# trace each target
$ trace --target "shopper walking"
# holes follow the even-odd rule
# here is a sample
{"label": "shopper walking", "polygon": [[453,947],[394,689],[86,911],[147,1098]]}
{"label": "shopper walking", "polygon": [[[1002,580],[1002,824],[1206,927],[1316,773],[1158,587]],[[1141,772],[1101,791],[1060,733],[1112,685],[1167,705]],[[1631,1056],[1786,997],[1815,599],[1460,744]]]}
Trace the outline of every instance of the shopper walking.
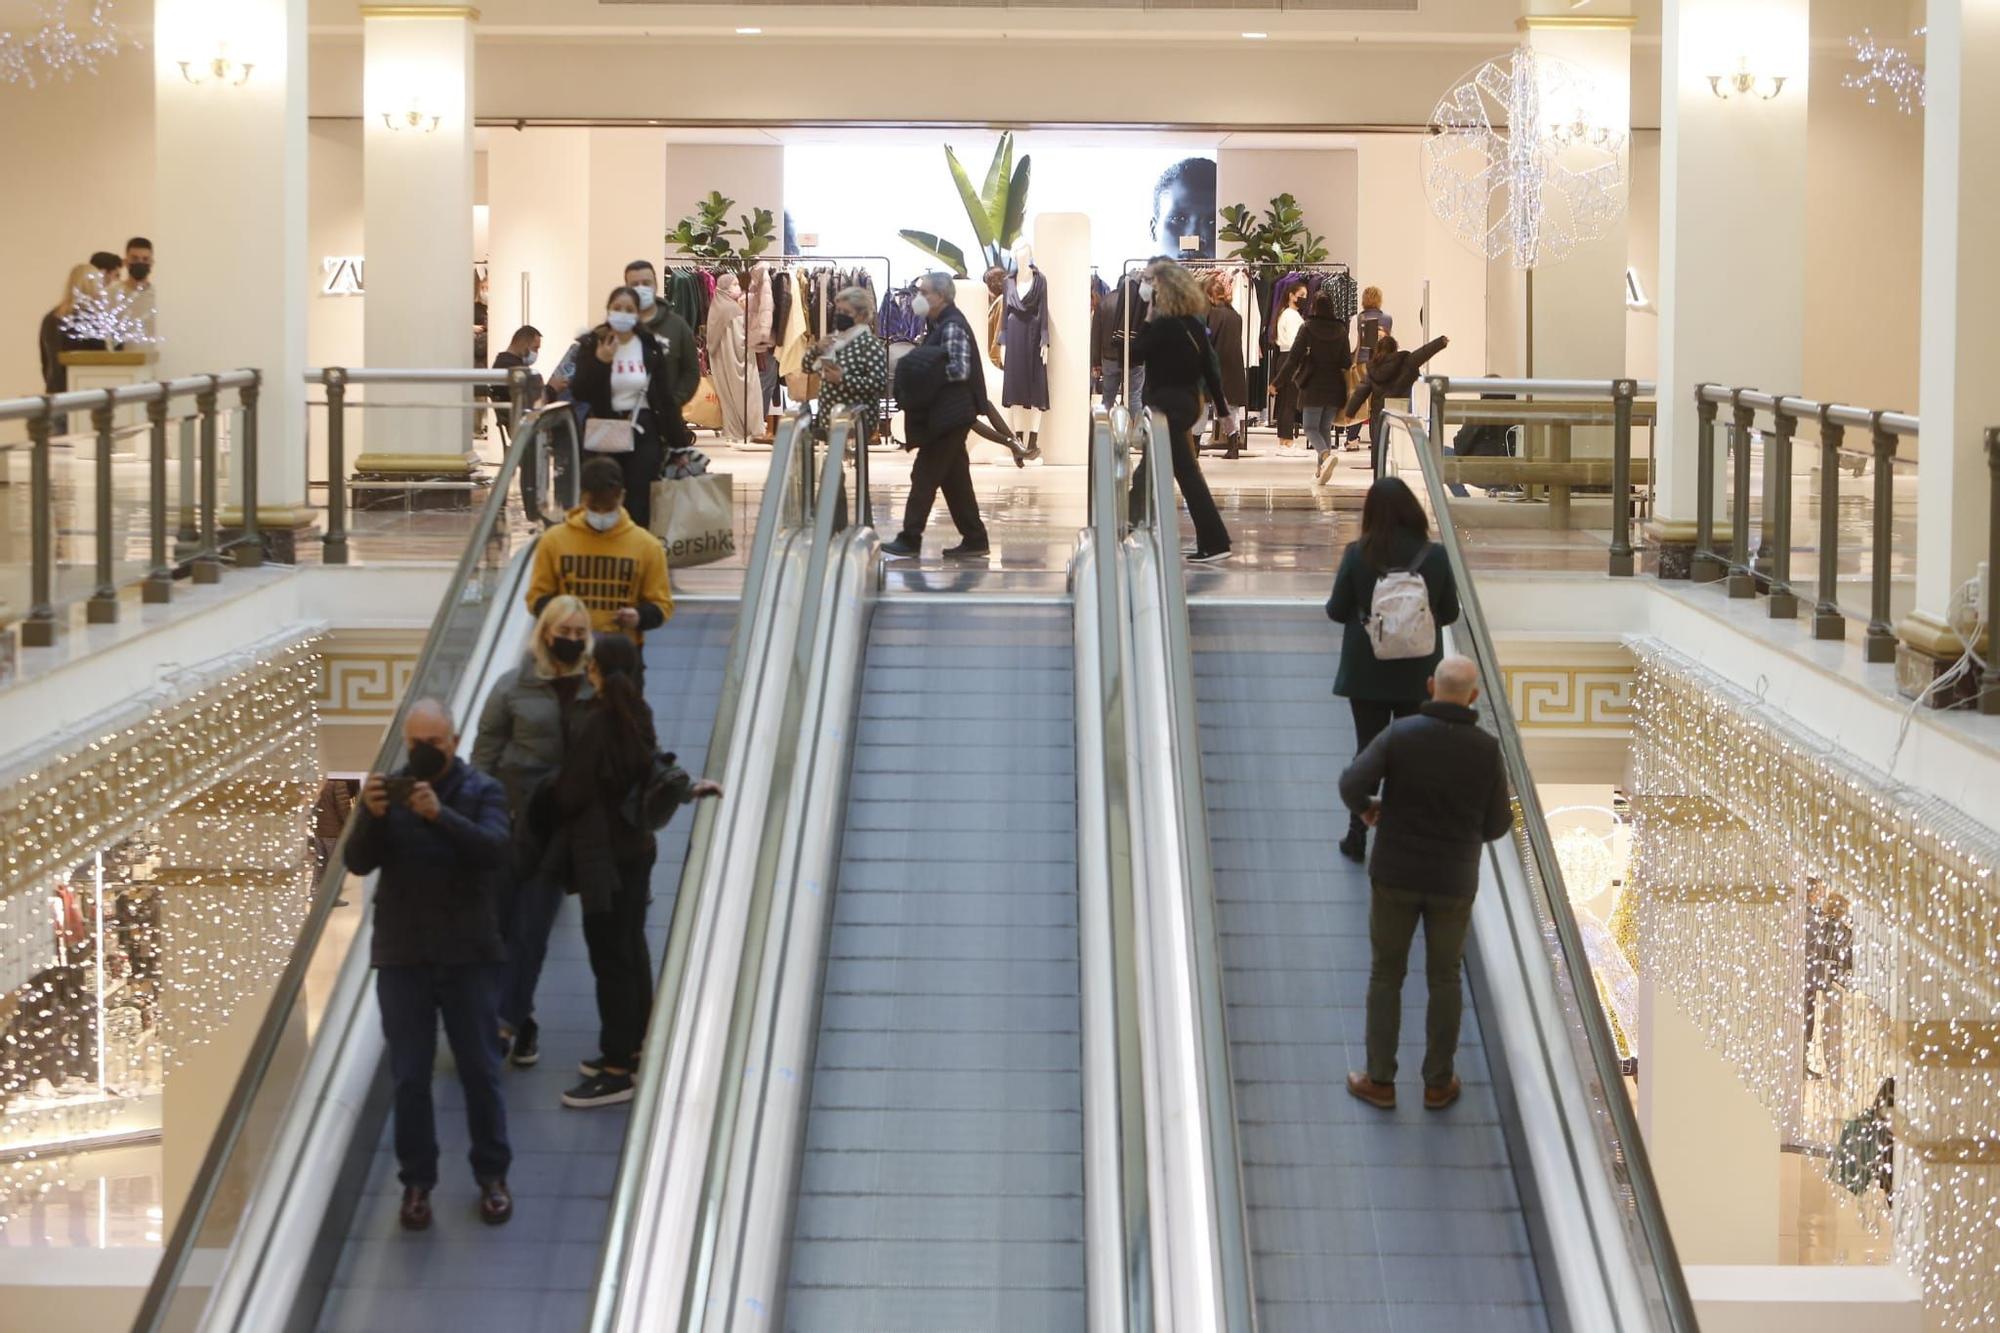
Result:
{"label": "shopper walking", "polygon": [[1207,333],[1218,358],[1223,397],[1221,401],[1210,405],[1209,415],[1218,423],[1218,432],[1226,442],[1226,459],[1239,457],[1242,440],[1242,412],[1249,404],[1248,378],[1244,342],[1244,320],[1232,305],[1233,289],[1229,274],[1217,271],[1210,274],[1205,287],[1209,307],[1206,318]]}
{"label": "shopper walking", "polygon": [[1333,291],[1323,289],[1313,301],[1312,313],[1302,327],[1287,365],[1287,373],[1296,390],[1308,439],[1322,468],[1332,455],[1334,424],[1348,398],[1348,371],[1352,363],[1345,321],[1337,316]]}
{"label": "shopper walking", "polygon": [[[1357,312],[1354,346],[1354,366],[1357,380],[1378,345],[1380,338],[1393,332],[1393,317],[1382,309],[1383,293],[1379,287],[1370,285],[1361,293],[1361,309]],[[1356,420],[1348,427],[1347,448],[1356,448],[1364,422]]]}
{"label": "shopper walking", "polygon": [[539,616],[553,598],[565,594],[576,596],[589,609],[594,630],[623,633],[640,646],[645,631],[662,625],[674,614],[665,553],[659,539],[638,527],[625,510],[624,471],[609,457],[594,457],[581,468],[582,505],[570,511],[564,523],[545,532],[537,544],[526,601],[530,611]]}
{"label": "shopper walking", "polygon": [[1296,342],[1305,322],[1304,309],[1308,288],[1303,282],[1288,289],[1284,298],[1286,304],[1279,314],[1275,325],[1273,364],[1271,374],[1274,387],[1274,414],[1281,455],[1295,453],[1299,417],[1297,390],[1291,374]]}
{"label": "shopper walking", "polygon": [[880,549],[890,558],[920,557],[922,537],[938,493],[942,491],[953,522],[961,537],[961,543],[944,551],[946,559],[984,558],[991,549],[971,479],[966,439],[978,417],[985,415],[1004,442],[1013,438],[988,396],[973,329],[956,302],[956,285],[949,275],[938,271],[919,278],[913,309],[929,322],[923,347],[942,351],[942,380],[921,413],[912,408],[906,415],[908,438],[916,452],[902,532]]}
{"label": "shopper walking", "polygon": [[1449,345],[1449,337],[1441,336],[1411,351],[1402,350],[1393,336],[1382,335],[1346,403],[1346,414],[1353,418],[1365,408],[1367,412],[1373,472],[1378,479],[1384,472],[1386,435],[1385,406],[1388,399],[1408,398],[1424,364]]}
{"label": "shopper walking", "polygon": [[[1326,607],[1328,618],[1345,626],[1333,694],[1348,699],[1356,734],[1356,751],[1362,751],[1395,719],[1416,714],[1427,696],[1427,683],[1442,655],[1441,645],[1420,656],[1384,660],[1377,657],[1369,630],[1379,583],[1393,573],[1414,573],[1423,579],[1433,622],[1438,631],[1459,618],[1458,596],[1446,551],[1429,540],[1428,519],[1411,491],[1399,477],[1375,480],[1364,501],[1361,536],[1344,551]],[[1352,817],[1339,851],[1357,863],[1366,857],[1366,827],[1358,815]]]}
{"label": "shopper walking", "polygon": [[1340,796],[1356,816],[1379,830],[1371,865],[1370,939],[1372,956],[1365,1011],[1366,1069],[1347,1075],[1350,1094],[1380,1109],[1394,1108],[1402,990],[1414,933],[1421,922],[1425,934],[1428,999],[1423,1075],[1425,1108],[1440,1111],[1458,1100],[1462,1085],[1454,1070],[1462,1012],[1462,956],[1479,878],[1479,856],[1485,843],[1506,835],[1513,822],[1499,742],[1480,728],[1474,705],[1479,695],[1477,667],[1468,657],[1452,656],[1439,661],[1420,715],[1396,721],[1366,747],[1340,778]]}
{"label": "shopper walking", "polygon": [[515,835],[510,864],[509,909],[503,917],[510,955],[498,1013],[513,1065],[531,1067],[539,1058],[539,1028],[534,1016],[534,997],[564,887],[555,878],[541,873],[541,850],[530,833],[529,803],[537,788],[559,770],[576,708],[592,696],[586,674],[592,639],[590,610],[574,595],[559,595],[547,601],[536,621],[523,663],[495,683],[482,713],[473,752],[474,766],[503,783]]}
{"label": "shopper walking", "polygon": [[[1189,558],[1198,563],[1215,563],[1229,558],[1232,543],[1204,477],[1194,448],[1193,433],[1205,392],[1211,404],[1224,402],[1220,375],[1204,321],[1210,303],[1194,277],[1178,263],[1162,262],[1151,267],[1151,314],[1133,347],[1134,364],[1145,369],[1144,391],[1146,407],[1164,413],[1174,474],[1195,529],[1196,547]],[[1143,459],[1133,471],[1130,511],[1135,522],[1143,511],[1148,467]]]}
{"label": "shopper walking", "polygon": [[599,1056],[580,1063],[582,1081],[562,1095],[565,1106],[587,1109],[631,1100],[634,1073],[653,999],[654,973],[644,925],[657,849],[655,832],[636,818],[641,798],[651,800],[650,785],[662,782],[673,806],[721,793],[716,783],[693,780],[658,753],[653,716],[641,691],[638,651],[626,637],[609,633],[596,638],[586,671],[595,696],[581,706],[561,767],[530,815],[548,846],[542,867],[579,896],[600,1021]]}
{"label": "shopper walking", "polygon": [[448,708],[433,698],[411,703],[403,725],[409,760],[395,775],[369,774],[344,854],[347,870],[361,876],[379,871],[372,948],[378,1002],[394,1088],[395,1147],[404,1189],[400,1220],[405,1229],[422,1230],[432,1223],[431,1194],[438,1182],[438,1155],[431,1085],[441,1018],[464,1094],[481,1218],[491,1225],[508,1222],[514,1207],[505,1179],[512,1160],[499,1078],[498,999],[504,953],[496,903],[496,878],[504,873],[510,839],[505,795],[500,784],[457,757],[457,737]]}
{"label": "shopper walking", "polygon": [[640,298],[634,289],[621,285],[607,299],[606,324],[593,332],[588,354],[579,355],[570,388],[574,399],[587,406],[590,419],[634,421],[635,428],[630,452],[602,455],[616,460],[624,475],[625,507],[640,530],[650,527],[651,483],[662,474],[667,451],[685,448],[686,436],[676,392],[675,370],[666,346],[639,325]]}

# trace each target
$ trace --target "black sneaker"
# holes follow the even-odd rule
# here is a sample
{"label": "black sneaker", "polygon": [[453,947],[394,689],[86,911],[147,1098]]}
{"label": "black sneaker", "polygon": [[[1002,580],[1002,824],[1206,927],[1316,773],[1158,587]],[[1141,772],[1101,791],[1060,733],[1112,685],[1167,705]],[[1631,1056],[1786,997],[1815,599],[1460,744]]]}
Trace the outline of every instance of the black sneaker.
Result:
{"label": "black sneaker", "polygon": [[1218,551],[1197,551],[1187,558],[1193,563],[1204,564],[1213,564],[1220,563],[1229,559],[1232,553],[1228,548]]}
{"label": "black sneaker", "polygon": [[1360,837],[1349,836],[1342,839],[1338,846],[1341,855],[1352,862],[1363,863],[1367,859],[1365,834]]}
{"label": "black sneaker", "polygon": [[945,559],[970,559],[985,558],[990,555],[990,545],[985,542],[975,543],[969,541],[948,548],[942,553]]}
{"label": "black sneaker", "polygon": [[517,1068],[530,1068],[539,1061],[538,1027],[534,1020],[527,1020],[514,1037],[509,1057],[511,1063]]}
{"label": "black sneaker", "polygon": [[634,1097],[634,1083],[631,1075],[601,1072],[585,1079],[562,1095],[562,1105],[573,1108],[586,1109],[628,1102]]}
{"label": "black sneaker", "polygon": [[879,549],[884,557],[894,559],[918,558],[921,554],[921,546],[919,542],[913,542],[905,536],[900,535],[893,540],[883,544]]}
{"label": "black sneaker", "polygon": [[[602,1056],[580,1061],[578,1067],[578,1072],[586,1078],[601,1076],[604,1071],[606,1062]],[[636,1055],[630,1063],[632,1069],[636,1070],[638,1066],[638,1060]]]}

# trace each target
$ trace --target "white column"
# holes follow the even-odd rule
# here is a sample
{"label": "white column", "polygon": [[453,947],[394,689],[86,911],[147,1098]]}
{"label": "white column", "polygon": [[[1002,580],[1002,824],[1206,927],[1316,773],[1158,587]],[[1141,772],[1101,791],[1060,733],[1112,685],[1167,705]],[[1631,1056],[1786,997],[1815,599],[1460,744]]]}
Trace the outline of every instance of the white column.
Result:
{"label": "white column", "polygon": [[[272,532],[307,523],[303,381],[310,266],[306,246],[306,0],[155,0],[151,53],[155,68],[154,144],[157,197],[152,232],[160,270],[160,371],[171,376],[253,367],[265,372],[259,412],[259,514]],[[219,79],[210,65],[220,55],[233,64]],[[189,82],[180,61],[204,82]]]}
{"label": "white column", "polygon": [[2000,8],[1980,0],[1934,0],[1928,15],[1920,349],[1917,579],[1915,612],[1899,629],[1906,643],[1930,656],[1957,658],[1961,645],[1945,625],[1954,595],[1986,556],[1990,484],[1982,440],[1984,430],[2000,422],[2000,255],[1995,252],[1993,219],[2000,214]]}
{"label": "white column", "polygon": [[[1652,532],[1662,546],[1662,576],[1687,577],[1694,535],[1697,467],[1694,389],[1704,381],[1793,393],[1801,383],[1805,300],[1806,132],[1809,19],[1807,0],[1678,0],[1664,9],[1662,47],[1659,405],[1657,507]],[[1741,63],[1761,78],[1784,76],[1783,92],[1767,101],[1755,93],[1718,98],[1710,88],[1710,75],[1733,75]],[[1726,469],[1718,448],[1717,475]]]}
{"label": "white column", "polygon": [[1708,1048],[1700,1031],[1652,979],[1641,979],[1639,1008],[1639,1120],[1648,1155],[1682,1264],[1776,1264],[1780,1239],[1778,1134],[1769,1115],[1722,1055]]}
{"label": "white column", "polygon": [[[1529,363],[1536,377],[1615,379],[1625,373],[1626,312],[1624,276],[1629,257],[1627,215],[1622,212],[1601,238],[1582,244],[1560,262],[1530,271],[1527,280],[1532,289]],[[1624,141],[1618,155],[1629,176],[1631,33],[1635,20],[1612,13],[1572,16],[1567,0],[1560,0],[1563,14],[1531,14],[1519,21],[1529,45],[1537,54],[1565,61],[1589,75],[1596,96],[1587,107],[1546,107],[1551,114],[1565,116],[1579,110],[1591,124],[1607,127]]]}
{"label": "white column", "polygon": [[1052,465],[1085,465],[1088,461],[1091,398],[1089,352],[1090,218],[1081,213],[1043,213],[1036,220],[1034,242],[1036,263],[1048,280],[1047,302],[1050,336],[1048,360],[1049,408],[1043,415],[1039,442],[1045,462]]}
{"label": "white column", "polygon": [[[364,148],[366,271],[366,364],[379,368],[468,368],[472,366],[473,224],[472,22],[477,11],[453,7],[396,8],[364,7]],[[427,472],[463,470],[471,456],[471,415],[465,411],[390,410],[370,414],[366,453],[355,462],[361,472],[412,470],[411,455],[428,458]],[[462,388],[371,386],[364,396],[373,403],[470,399]]]}

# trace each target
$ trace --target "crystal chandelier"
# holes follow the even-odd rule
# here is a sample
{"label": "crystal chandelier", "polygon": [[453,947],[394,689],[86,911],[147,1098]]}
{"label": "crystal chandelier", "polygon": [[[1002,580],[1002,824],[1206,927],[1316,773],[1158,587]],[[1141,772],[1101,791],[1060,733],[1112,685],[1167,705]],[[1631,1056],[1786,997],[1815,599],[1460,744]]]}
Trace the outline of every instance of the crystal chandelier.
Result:
{"label": "crystal chandelier", "polygon": [[1425,185],[1434,212],[1465,246],[1490,259],[1506,257],[1515,268],[1528,269],[1564,259],[1579,245],[1603,236],[1625,206],[1625,131],[1599,123],[1587,110],[1598,103],[1597,92],[1584,70],[1524,46],[1479,66],[1444,94],[1433,112],[1430,137],[1425,142]]}
{"label": "crystal chandelier", "polygon": [[23,83],[31,89],[60,75],[66,81],[80,72],[95,73],[99,62],[116,55],[122,47],[113,16],[115,0],[88,0],[88,15],[80,22],[72,22],[71,9],[75,0],[42,0],[30,25],[20,30],[0,30],[0,83]]}
{"label": "crystal chandelier", "polygon": [[[1864,92],[1868,104],[1876,106],[1883,95],[1892,97],[1901,113],[1914,115],[1925,106],[1926,75],[1909,50],[1882,42],[1865,27],[1860,35],[1848,37],[1849,46],[1863,70],[1842,75],[1842,86]],[[1913,30],[1912,38],[1923,38],[1928,31],[1925,26]]]}

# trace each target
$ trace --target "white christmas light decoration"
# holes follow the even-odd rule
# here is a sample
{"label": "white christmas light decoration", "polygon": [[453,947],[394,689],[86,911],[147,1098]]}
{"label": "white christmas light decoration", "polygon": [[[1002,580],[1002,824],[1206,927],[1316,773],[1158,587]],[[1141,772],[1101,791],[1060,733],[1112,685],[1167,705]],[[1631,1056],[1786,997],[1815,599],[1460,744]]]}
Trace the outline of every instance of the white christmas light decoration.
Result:
{"label": "white christmas light decoration", "polygon": [[161,341],[152,331],[149,315],[153,303],[150,292],[130,289],[120,285],[106,287],[91,285],[74,289],[71,313],[60,320],[64,332],[77,339],[102,341],[111,347],[154,345]]}
{"label": "white christmas light decoration", "polygon": [[123,44],[113,19],[114,0],[89,0],[84,17],[79,22],[71,19],[76,0],[43,0],[31,25],[19,30],[0,30],[0,82],[23,83],[31,89],[58,76],[67,81],[79,73],[95,73],[99,62],[118,54]]}
{"label": "white christmas light decoration", "polygon": [[[1916,62],[1910,50],[1880,41],[1870,29],[1864,28],[1859,36],[1849,36],[1848,43],[1863,70],[1842,75],[1843,87],[1865,93],[1867,104],[1876,105],[1884,95],[1892,97],[1903,114],[1914,115],[1924,107],[1927,87],[1925,70]],[[1922,38],[1928,33],[1925,26],[1913,30],[1913,38]]]}
{"label": "white christmas light decoration", "polygon": [[1529,269],[1564,259],[1579,245],[1602,236],[1626,206],[1625,132],[1596,121],[1588,110],[1600,101],[1588,75],[1576,66],[1522,47],[1479,66],[1444,94],[1433,112],[1430,137],[1425,142],[1425,185],[1434,212],[1465,246],[1490,259],[1507,258],[1514,268]]}

